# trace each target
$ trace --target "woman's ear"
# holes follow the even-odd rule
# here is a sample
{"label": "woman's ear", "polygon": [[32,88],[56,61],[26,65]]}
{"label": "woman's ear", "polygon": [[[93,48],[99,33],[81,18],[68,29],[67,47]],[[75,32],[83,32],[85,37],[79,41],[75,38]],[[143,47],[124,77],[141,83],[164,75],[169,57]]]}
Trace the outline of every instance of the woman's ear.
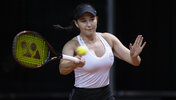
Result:
{"label": "woman's ear", "polygon": [[78,24],[76,20],[74,20],[74,23],[77,28],[79,28]]}
{"label": "woman's ear", "polygon": [[98,23],[98,16],[96,16],[97,21]]}

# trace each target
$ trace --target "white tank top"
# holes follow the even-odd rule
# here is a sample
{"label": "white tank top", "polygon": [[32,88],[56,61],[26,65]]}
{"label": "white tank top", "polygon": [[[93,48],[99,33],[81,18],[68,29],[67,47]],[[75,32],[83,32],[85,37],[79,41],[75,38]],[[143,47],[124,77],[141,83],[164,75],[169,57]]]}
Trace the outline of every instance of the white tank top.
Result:
{"label": "white tank top", "polygon": [[87,49],[87,54],[85,56],[81,56],[85,59],[86,62],[84,66],[82,67],[78,67],[74,70],[75,74],[75,82],[74,86],[76,87],[83,88],[96,88],[103,87],[109,84],[109,75],[110,69],[114,61],[114,56],[112,52],[112,50],[110,46],[104,38],[98,33],[97,34],[98,38],[100,39],[103,44],[105,48],[105,52],[103,56],[102,57],[98,57],[92,54],[87,47],[80,35],[77,36],[77,39],[79,43],[81,46],[85,46]]}

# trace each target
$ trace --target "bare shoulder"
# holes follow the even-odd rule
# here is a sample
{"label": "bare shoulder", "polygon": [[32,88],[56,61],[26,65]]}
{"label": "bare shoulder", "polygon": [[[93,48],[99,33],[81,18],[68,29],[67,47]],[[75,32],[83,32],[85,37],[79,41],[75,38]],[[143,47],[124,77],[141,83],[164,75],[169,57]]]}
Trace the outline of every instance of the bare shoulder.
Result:
{"label": "bare shoulder", "polygon": [[116,37],[117,39],[117,37],[110,33],[104,32],[106,33],[100,33],[102,37],[107,39],[111,39]]}
{"label": "bare shoulder", "polygon": [[62,54],[73,55],[75,50],[79,45],[79,44],[76,37],[74,37],[74,38],[70,40],[65,44],[62,52],[64,53]]}
{"label": "bare shoulder", "polygon": [[65,46],[73,47],[78,46],[79,43],[78,42],[76,37],[73,38],[66,43]]}
{"label": "bare shoulder", "polygon": [[116,38],[113,34],[109,33],[100,33],[103,38],[108,42],[111,47],[113,46],[113,39]]}

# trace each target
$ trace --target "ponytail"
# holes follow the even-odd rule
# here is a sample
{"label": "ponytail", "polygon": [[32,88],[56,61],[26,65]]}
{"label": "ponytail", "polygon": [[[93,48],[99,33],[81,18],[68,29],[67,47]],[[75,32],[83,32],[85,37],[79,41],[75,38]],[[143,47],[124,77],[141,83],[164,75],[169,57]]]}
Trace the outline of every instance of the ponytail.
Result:
{"label": "ponytail", "polygon": [[80,32],[80,31],[76,26],[74,23],[74,21],[72,21],[72,22],[69,26],[65,27],[64,27],[59,24],[53,25],[53,27],[57,30],[61,30],[66,32],[70,34],[70,35],[74,35],[75,36],[79,34]]}

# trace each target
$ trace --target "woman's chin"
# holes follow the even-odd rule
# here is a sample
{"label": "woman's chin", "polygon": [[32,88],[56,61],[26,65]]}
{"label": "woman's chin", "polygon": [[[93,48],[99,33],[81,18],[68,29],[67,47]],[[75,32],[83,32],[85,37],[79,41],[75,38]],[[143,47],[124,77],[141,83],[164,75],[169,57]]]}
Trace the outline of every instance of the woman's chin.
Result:
{"label": "woman's chin", "polygon": [[92,35],[96,33],[96,31],[92,30],[88,30],[90,31],[86,31],[86,35]]}

